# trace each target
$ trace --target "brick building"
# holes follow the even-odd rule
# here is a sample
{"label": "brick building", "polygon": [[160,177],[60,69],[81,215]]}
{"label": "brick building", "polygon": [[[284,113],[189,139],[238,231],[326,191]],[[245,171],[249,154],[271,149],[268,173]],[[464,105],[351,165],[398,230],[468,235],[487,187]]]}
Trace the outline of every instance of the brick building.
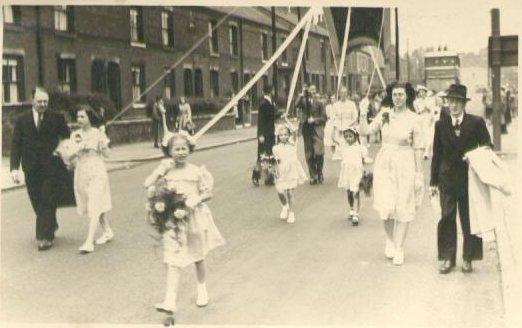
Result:
{"label": "brick building", "polygon": [[[241,7],[212,33],[212,37],[207,40],[164,78],[147,95],[140,95],[164,74],[166,70],[186,52],[230,11],[232,7],[142,7],[120,6],[4,6],[3,85],[2,104],[16,105],[28,101],[30,92],[38,83],[51,90],[58,90],[72,94],[102,93],[108,96],[119,109],[133,102],[134,113],[142,113],[144,104],[159,95],[175,98],[183,95],[192,100],[200,98],[208,99],[229,97],[251,78],[271,55],[272,35],[270,9],[261,7]],[[332,93],[335,73],[327,30],[317,24],[311,30],[306,56],[307,80],[315,84],[322,93]],[[353,52],[348,56],[344,79],[346,85],[352,90],[363,92],[373,68],[370,57],[363,52]],[[296,38],[278,61],[279,95],[287,95],[300,41]],[[285,8],[277,8],[277,42],[279,46],[297,23],[297,16]],[[254,108],[264,83],[272,83],[272,68],[249,92],[245,121],[249,120],[250,111]]]}

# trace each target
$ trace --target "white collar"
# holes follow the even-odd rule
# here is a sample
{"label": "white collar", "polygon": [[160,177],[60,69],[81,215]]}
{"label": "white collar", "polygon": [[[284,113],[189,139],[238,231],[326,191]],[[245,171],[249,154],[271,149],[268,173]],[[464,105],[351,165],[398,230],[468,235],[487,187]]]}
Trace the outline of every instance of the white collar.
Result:
{"label": "white collar", "polygon": [[458,119],[459,124],[462,124],[463,119],[464,115],[464,112],[463,112],[457,117],[451,116],[452,124],[454,127]]}
{"label": "white collar", "polygon": [[268,100],[270,103],[271,104],[272,104],[272,100],[270,96],[266,95],[264,95],[264,98]]}
{"label": "white collar", "polygon": [[[38,123],[38,118],[40,113],[38,112],[33,108],[32,109],[33,119],[36,127]],[[43,114],[45,113],[42,113],[42,121],[43,119]]]}

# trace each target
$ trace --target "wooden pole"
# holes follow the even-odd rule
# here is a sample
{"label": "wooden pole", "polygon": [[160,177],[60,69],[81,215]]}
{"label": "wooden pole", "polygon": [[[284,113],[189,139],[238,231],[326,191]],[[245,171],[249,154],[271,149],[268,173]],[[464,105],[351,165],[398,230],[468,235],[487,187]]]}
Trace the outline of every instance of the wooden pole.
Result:
{"label": "wooden pole", "polygon": [[[276,15],[274,6],[271,7],[272,30],[272,54],[276,52],[277,46]],[[274,97],[274,101],[276,105],[276,109],[277,107],[278,95],[278,68],[277,61],[275,61],[273,65],[273,79]]]}
{"label": "wooden pole", "polygon": [[400,62],[399,43],[399,33],[398,14],[398,9],[396,6],[395,11],[395,30],[396,56],[395,64],[396,68],[396,80],[399,81],[400,79]]}
{"label": "wooden pole", "polygon": [[[501,67],[499,62],[491,61],[492,92],[493,96],[493,115],[492,119],[493,129],[493,135],[494,151],[501,151],[501,115],[503,115],[501,108],[501,94],[500,90],[501,86]],[[494,48],[500,47],[500,20],[499,9],[491,9],[491,24],[493,41],[492,39],[492,49],[490,49],[490,54],[497,49]]]}

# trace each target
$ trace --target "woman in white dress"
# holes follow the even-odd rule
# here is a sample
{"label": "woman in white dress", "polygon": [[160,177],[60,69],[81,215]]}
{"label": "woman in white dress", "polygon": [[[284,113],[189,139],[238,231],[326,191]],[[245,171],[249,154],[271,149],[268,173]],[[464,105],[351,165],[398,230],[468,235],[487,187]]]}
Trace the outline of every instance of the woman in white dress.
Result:
{"label": "woman in white dress", "polygon": [[417,201],[416,193],[420,194],[424,181],[422,166],[422,151],[423,143],[420,125],[420,118],[413,110],[412,104],[415,94],[410,84],[395,84],[391,89],[393,104],[393,109],[383,108],[376,116],[372,123],[368,124],[366,119],[367,111],[361,110],[360,133],[366,135],[382,131],[382,146],[375,159],[374,172],[374,207],[379,213],[380,217],[383,221],[386,234],[386,241],[385,254],[387,258],[393,258],[394,265],[401,265],[404,261],[404,244],[409,224],[415,217]]}
{"label": "woman in white dress", "polygon": [[80,253],[84,254],[93,252],[94,248],[94,236],[100,223],[103,230],[102,236],[96,240],[96,245],[104,244],[112,239],[114,235],[107,219],[107,214],[112,208],[110,189],[108,175],[103,158],[108,156],[108,148],[109,140],[104,132],[98,128],[102,121],[102,117],[97,113],[88,105],[84,105],[77,111],[77,119],[80,129],[72,133],[70,138],[77,145],[77,157],[75,165],[74,180],[74,188],[77,205],[77,210],[80,215],[87,215],[90,219],[88,232],[86,240],[83,245],[79,248]]}
{"label": "woman in white dress", "polygon": [[325,108],[327,119],[324,130],[324,144],[326,147],[330,147],[333,155],[335,151],[334,134],[334,122],[335,118],[334,111],[335,97],[333,94],[329,99],[328,103]]}

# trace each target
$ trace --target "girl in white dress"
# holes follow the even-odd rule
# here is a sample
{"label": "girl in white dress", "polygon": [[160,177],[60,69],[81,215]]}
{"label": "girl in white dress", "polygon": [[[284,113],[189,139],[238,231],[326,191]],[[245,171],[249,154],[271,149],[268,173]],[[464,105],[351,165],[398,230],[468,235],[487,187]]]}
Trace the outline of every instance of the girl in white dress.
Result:
{"label": "girl in white dress", "polygon": [[77,148],[74,177],[74,188],[77,206],[77,212],[81,215],[87,215],[90,219],[89,227],[87,237],[85,242],[79,249],[80,253],[84,254],[93,252],[94,248],[94,235],[100,223],[103,230],[102,236],[96,240],[96,244],[103,244],[111,240],[114,236],[107,217],[107,213],[112,207],[110,189],[108,175],[103,158],[108,156],[108,148],[109,140],[104,132],[97,128],[102,121],[102,117],[93,110],[90,106],[83,105],[77,113],[77,119],[80,129],[72,133],[70,138]]}
{"label": "girl in white dress", "polygon": [[171,158],[162,160],[160,164],[146,180],[144,186],[149,189],[159,178],[166,179],[167,188],[179,194],[183,195],[188,212],[186,239],[180,246],[177,240],[176,232],[172,229],[168,229],[163,233],[164,255],[164,261],[167,266],[167,280],[165,297],[163,302],[155,305],[156,310],[172,314],[176,311],[176,300],[181,269],[193,263],[196,267],[197,283],[197,296],[196,303],[199,307],[208,305],[209,298],[206,287],[206,272],[204,264],[204,259],[209,251],[226,243],[215,225],[211,212],[205,202],[212,198],[213,177],[204,166],[199,167],[187,162],[187,158],[194,147],[194,143],[188,134],[184,133],[169,134],[166,144],[167,153]]}
{"label": "girl in white dress", "polygon": [[[339,146],[343,140],[342,131],[343,131],[350,127],[356,126],[358,117],[358,112],[356,104],[348,98],[348,91],[345,86],[340,89],[339,99],[334,105],[333,111],[334,117],[333,125],[334,127],[334,140]],[[332,160],[340,160],[341,158],[340,154],[337,150],[340,148],[338,147],[333,156]]]}
{"label": "girl in white dress", "polygon": [[293,209],[293,190],[299,185],[307,181],[307,176],[302,166],[297,157],[296,136],[297,131],[292,128],[289,124],[283,124],[278,127],[277,132],[278,143],[273,148],[273,154],[277,161],[277,176],[275,186],[282,205],[282,210],[280,216],[280,220],[287,220],[288,223],[295,223],[295,215]]}
{"label": "girl in white dress", "polygon": [[364,165],[363,167],[364,158],[368,155],[368,151],[366,147],[360,144],[359,135],[355,128],[349,128],[343,131],[343,136],[345,141],[340,148],[340,152],[342,160],[338,184],[338,187],[347,191],[347,197],[350,210],[348,218],[354,226],[358,225],[359,221],[358,215],[360,207],[359,186],[364,173]]}
{"label": "girl in white dress", "polygon": [[396,83],[391,88],[391,94],[393,102],[393,109],[383,108],[371,123],[367,124],[366,118],[367,112],[361,109],[360,133],[366,135],[382,131],[382,146],[376,157],[373,172],[374,207],[379,213],[384,225],[386,236],[385,256],[393,260],[394,265],[402,265],[404,261],[404,244],[409,224],[415,217],[417,204],[424,182],[422,163],[423,147],[423,137],[420,118],[413,110],[413,100],[415,96],[415,92],[409,83],[403,84]]}

